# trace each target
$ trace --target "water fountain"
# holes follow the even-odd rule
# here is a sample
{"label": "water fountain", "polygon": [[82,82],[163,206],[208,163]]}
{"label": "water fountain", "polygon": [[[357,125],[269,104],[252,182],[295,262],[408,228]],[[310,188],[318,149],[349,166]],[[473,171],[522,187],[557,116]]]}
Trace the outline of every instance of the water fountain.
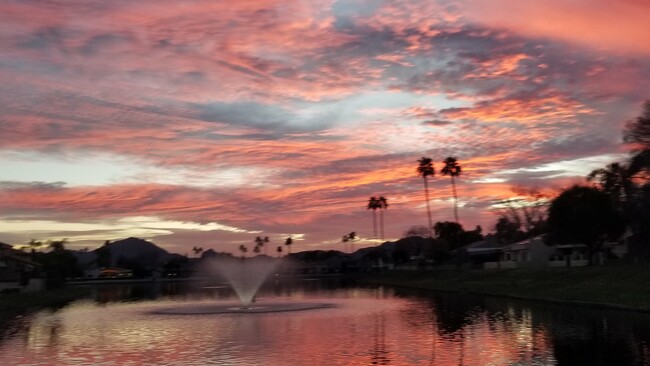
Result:
{"label": "water fountain", "polygon": [[251,309],[256,294],[260,287],[269,275],[277,266],[278,260],[267,257],[255,257],[253,258],[225,258],[219,259],[214,262],[214,266],[228,281],[230,285],[236,293],[242,305],[242,310]]}
{"label": "water fountain", "polygon": [[295,311],[335,307],[331,304],[316,302],[299,302],[275,301],[271,302],[265,301],[258,302],[255,296],[262,285],[279,264],[280,260],[264,256],[249,258],[222,257],[211,260],[204,269],[208,273],[219,272],[227,281],[238,297],[239,302],[188,304],[169,308],[156,310],[155,313],[168,314],[212,314],[235,313],[262,313]]}

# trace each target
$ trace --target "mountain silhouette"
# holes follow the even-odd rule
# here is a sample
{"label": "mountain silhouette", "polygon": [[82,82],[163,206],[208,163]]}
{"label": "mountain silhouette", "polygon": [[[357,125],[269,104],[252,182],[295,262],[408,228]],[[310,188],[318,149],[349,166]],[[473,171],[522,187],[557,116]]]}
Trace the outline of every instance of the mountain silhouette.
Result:
{"label": "mountain silhouette", "polygon": [[170,253],[151,242],[138,238],[131,237],[124,239],[115,241],[107,245],[110,249],[111,257],[115,260],[121,257],[127,259],[145,260],[147,262],[159,262],[165,260],[170,254]]}

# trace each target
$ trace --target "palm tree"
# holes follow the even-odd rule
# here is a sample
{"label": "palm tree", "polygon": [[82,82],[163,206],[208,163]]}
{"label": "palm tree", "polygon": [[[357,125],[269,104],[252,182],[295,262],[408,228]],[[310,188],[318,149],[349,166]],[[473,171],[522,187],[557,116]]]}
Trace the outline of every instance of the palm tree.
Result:
{"label": "palm tree", "polygon": [[239,250],[242,254],[242,258],[244,258],[246,253],[248,250],[246,246],[242,244],[242,245],[239,246]]}
{"label": "palm tree", "polygon": [[378,198],[373,196],[374,197],[370,197],[367,205],[367,209],[371,209],[373,213],[373,238],[377,238],[377,225],[376,210],[381,208],[380,203]]}
{"label": "palm tree", "polygon": [[201,247],[197,247],[195,246],[191,249],[198,258],[199,254],[203,252],[203,248]]}
{"label": "palm tree", "polygon": [[387,200],[385,197],[381,196],[378,199],[378,203],[380,211],[380,236],[383,241],[384,239],[384,212],[383,212],[388,206]]}
{"label": "palm tree", "polygon": [[255,247],[257,248],[259,247],[260,249],[255,250],[256,253],[259,253],[261,248],[263,248],[264,249],[264,253],[266,256],[267,252],[266,248],[264,245],[265,243],[269,243],[269,238],[267,237],[262,238],[258,236],[257,236],[254,241],[255,243]]}
{"label": "palm tree", "polygon": [[430,207],[428,187],[428,181],[427,176],[435,176],[435,170],[432,164],[432,159],[427,157],[423,157],[417,161],[419,164],[417,168],[418,175],[423,177],[425,192],[425,197],[427,210],[428,220],[428,229],[429,237],[432,237],[432,233],[431,231],[433,226]]}
{"label": "palm tree", "polygon": [[457,177],[461,174],[462,170],[455,157],[447,157],[443,162],[444,166],[441,170],[441,175],[450,175],[451,179],[452,192],[454,200],[454,214],[455,222],[459,223],[458,213],[457,206],[457,195],[455,183],[455,177]]}
{"label": "palm tree", "polygon": [[349,242],[349,238],[347,234],[345,236],[344,234],[342,238],[343,248],[344,252],[348,252],[347,247],[347,243]]}
{"label": "palm tree", "polygon": [[276,251],[277,251],[278,258],[279,257],[281,257],[283,249],[282,246],[278,246]]}
{"label": "palm tree", "polygon": [[290,237],[285,240],[285,245],[287,246],[287,250],[288,254],[291,254],[291,245],[293,244],[293,240],[292,237]]}
{"label": "palm tree", "polygon": [[43,246],[43,243],[32,238],[28,244],[28,245],[31,249],[32,253],[36,252],[36,250]]}
{"label": "palm tree", "polygon": [[348,239],[347,239],[350,244],[350,252],[353,252],[354,250],[354,242],[357,238],[357,236],[356,232],[350,232],[347,236]]}

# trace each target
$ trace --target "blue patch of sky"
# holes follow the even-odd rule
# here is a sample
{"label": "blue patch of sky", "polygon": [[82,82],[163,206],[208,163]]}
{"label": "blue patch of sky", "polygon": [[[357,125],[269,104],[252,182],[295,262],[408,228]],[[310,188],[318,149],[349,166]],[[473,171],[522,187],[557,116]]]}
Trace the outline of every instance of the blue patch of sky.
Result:
{"label": "blue patch of sky", "polygon": [[125,175],[136,173],[138,167],[134,162],[130,162],[126,159],[107,155],[94,155],[80,152],[78,156],[66,157],[33,152],[3,152],[0,156],[0,181],[29,182],[65,182],[67,186],[105,185],[117,183]]}

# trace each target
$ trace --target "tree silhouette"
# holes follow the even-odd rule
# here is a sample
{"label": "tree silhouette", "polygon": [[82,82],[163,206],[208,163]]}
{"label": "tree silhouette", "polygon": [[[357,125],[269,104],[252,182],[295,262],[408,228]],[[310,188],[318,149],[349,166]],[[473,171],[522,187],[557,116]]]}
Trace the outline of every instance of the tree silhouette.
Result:
{"label": "tree silhouette", "polygon": [[66,239],[61,240],[48,240],[47,245],[50,251],[46,253],[43,252],[33,253],[32,259],[42,265],[42,270],[45,274],[45,283],[47,288],[57,288],[63,286],[67,278],[81,276],[83,272],[78,265],[77,257],[70,251],[65,249]]}
{"label": "tree silhouette", "polygon": [[283,250],[282,246],[278,246],[276,250],[277,252],[278,257],[281,257]]}
{"label": "tree silhouette", "polygon": [[604,168],[598,169],[591,172],[587,177],[587,181],[596,181],[602,190],[606,193],[610,195],[616,204],[620,204],[626,202],[631,197],[634,186],[631,173],[627,166],[616,162],[608,165]]}
{"label": "tree silhouette", "polygon": [[650,149],[646,149],[638,152],[631,157],[628,169],[629,169],[629,173],[633,178],[650,182]]}
{"label": "tree silhouette", "polygon": [[443,162],[444,166],[441,170],[441,175],[449,175],[451,179],[452,192],[454,201],[454,214],[455,222],[459,222],[457,206],[457,195],[455,181],[455,177],[458,177],[461,173],[462,170],[455,157],[447,157]]}
{"label": "tree silhouette", "polygon": [[623,138],[626,142],[634,144],[633,149],[634,154],[630,161],[630,172],[633,176],[644,171],[645,174],[639,177],[644,179],[646,182],[650,181],[650,100],[646,100],[643,105],[643,109],[641,115],[634,120],[627,123]]}
{"label": "tree silhouette", "polygon": [[[514,186],[510,189],[518,196],[501,200],[497,202],[499,217],[501,224],[502,233],[501,239],[508,237],[513,238],[521,234],[525,234],[529,237],[539,235],[545,231],[545,225],[549,202],[548,196],[536,188],[527,188]],[[516,224],[516,229],[512,232],[512,224]],[[509,235],[516,231],[517,235]],[[522,236],[520,240],[526,239]],[[510,232],[510,234],[505,233]]]}
{"label": "tree silhouette", "polygon": [[381,206],[378,198],[373,196],[374,197],[370,197],[366,208],[372,210],[373,218],[373,238],[377,238],[377,223],[376,210],[381,208]]}
{"label": "tree silhouette", "polygon": [[244,258],[248,250],[248,248],[244,245],[243,244],[239,246],[239,251],[241,252],[242,258]]}
{"label": "tree silhouette", "polygon": [[345,248],[346,243],[349,243],[350,252],[354,251],[353,250],[353,244],[357,237],[357,236],[356,232],[350,232],[349,234],[343,235],[342,240],[342,241],[344,245],[344,251],[348,251]]}
{"label": "tree silhouette", "polygon": [[31,239],[28,245],[31,249],[32,252],[35,252],[44,245],[43,242],[35,240],[36,239]]}
{"label": "tree silhouette", "polygon": [[563,192],[551,202],[547,223],[548,229],[548,241],[552,244],[586,244],[589,251],[589,260],[592,261],[592,254],[602,249],[602,245],[605,240],[617,240],[623,233],[625,229],[625,223],[622,214],[617,210],[608,194],[596,188],[580,186],[575,186]]}
{"label": "tree silhouette", "polygon": [[285,241],[285,246],[287,246],[287,250],[288,254],[291,254],[291,245],[293,244],[293,240],[292,237],[288,237]]}
{"label": "tree silhouette", "polygon": [[431,231],[433,224],[431,215],[429,195],[428,184],[428,176],[434,177],[435,173],[435,170],[432,164],[432,159],[427,157],[422,157],[418,162],[417,172],[419,176],[422,176],[424,184],[426,207],[427,207],[428,223],[428,231],[429,237],[433,237]]}
{"label": "tree silhouette", "polygon": [[633,235],[631,243],[631,253],[637,258],[641,255],[647,258],[650,257],[650,250],[647,245],[650,240],[650,225],[648,225],[650,217],[650,99],[643,104],[643,109],[641,115],[632,121],[628,122],[624,134],[624,140],[629,143],[633,143],[632,150],[632,155],[629,160],[628,169],[628,173],[635,184],[633,193],[627,197],[628,201],[625,206]]}
{"label": "tree silhouette", "polygon": [[[259,253],[260,251],[260,249],[264,249],[264,253],[265,255],[267,254],[267,250],[265,246],[266,243],[270,243],[268,242],[270,241],[268,237],[269,236],[262,238],[259,236],[257,236],[254,241],[255,242],[255,246],[254,251],[256,252],[254,253]],[[255,249],[255,248],[259,248],[257,249]]]}
{"label": "tree silhouette", "polygon": [[381,196],[377,199],[379,207],[380,213],[380,236],[383,241],[385,239],[384,224],[384,212],[388,207],[387,199],[385,197]]}
{"label": "tree silhouette", "polygon": [[407,238],[409,237],[416,236],[422,237],[424,238],[428,236],[430,231],[426,226],[420,225],[415,225],[410,228],[406,231],[404,232],[403,236]]}
{"label": "tree silhouette", "polygon": [[48,247],[53,251],[64,251],[65,249],[65,245],[67,242],[67,237],[66,239],[60,240],[56,240],[48,241]]}
{"label": "tree silhouette", "polygon": [[192,249],[192,250],[197,257],[203,252],[203,248],[201,247],[194,246]]}
{"label": "tree silhouette", "polygon": [[640,116],[633,120],[627,123],[624,138],[626,142],[638,144],[638,149],[643,149],[647,150],[650,149],[650,100],[646,100],[643,105],[643,110]]}
{"label": "tree silhouette", "polygon": [[501,215],[498,219],[495,225],[495,235],[500,243],[507,244],[514,243],[524,239],[526,234],[520,230],[521,226],[521,222],[518,216]]}
{"label": "tree silhouette", "polygon": [[460,246],[460,242],[459,239],[464,230],[460,224],[455,222],[444,221],[446,222],[436,222],[433,227],[435,234],[436,238],[443,239],[448,243],[450,248],[454,249]]}

